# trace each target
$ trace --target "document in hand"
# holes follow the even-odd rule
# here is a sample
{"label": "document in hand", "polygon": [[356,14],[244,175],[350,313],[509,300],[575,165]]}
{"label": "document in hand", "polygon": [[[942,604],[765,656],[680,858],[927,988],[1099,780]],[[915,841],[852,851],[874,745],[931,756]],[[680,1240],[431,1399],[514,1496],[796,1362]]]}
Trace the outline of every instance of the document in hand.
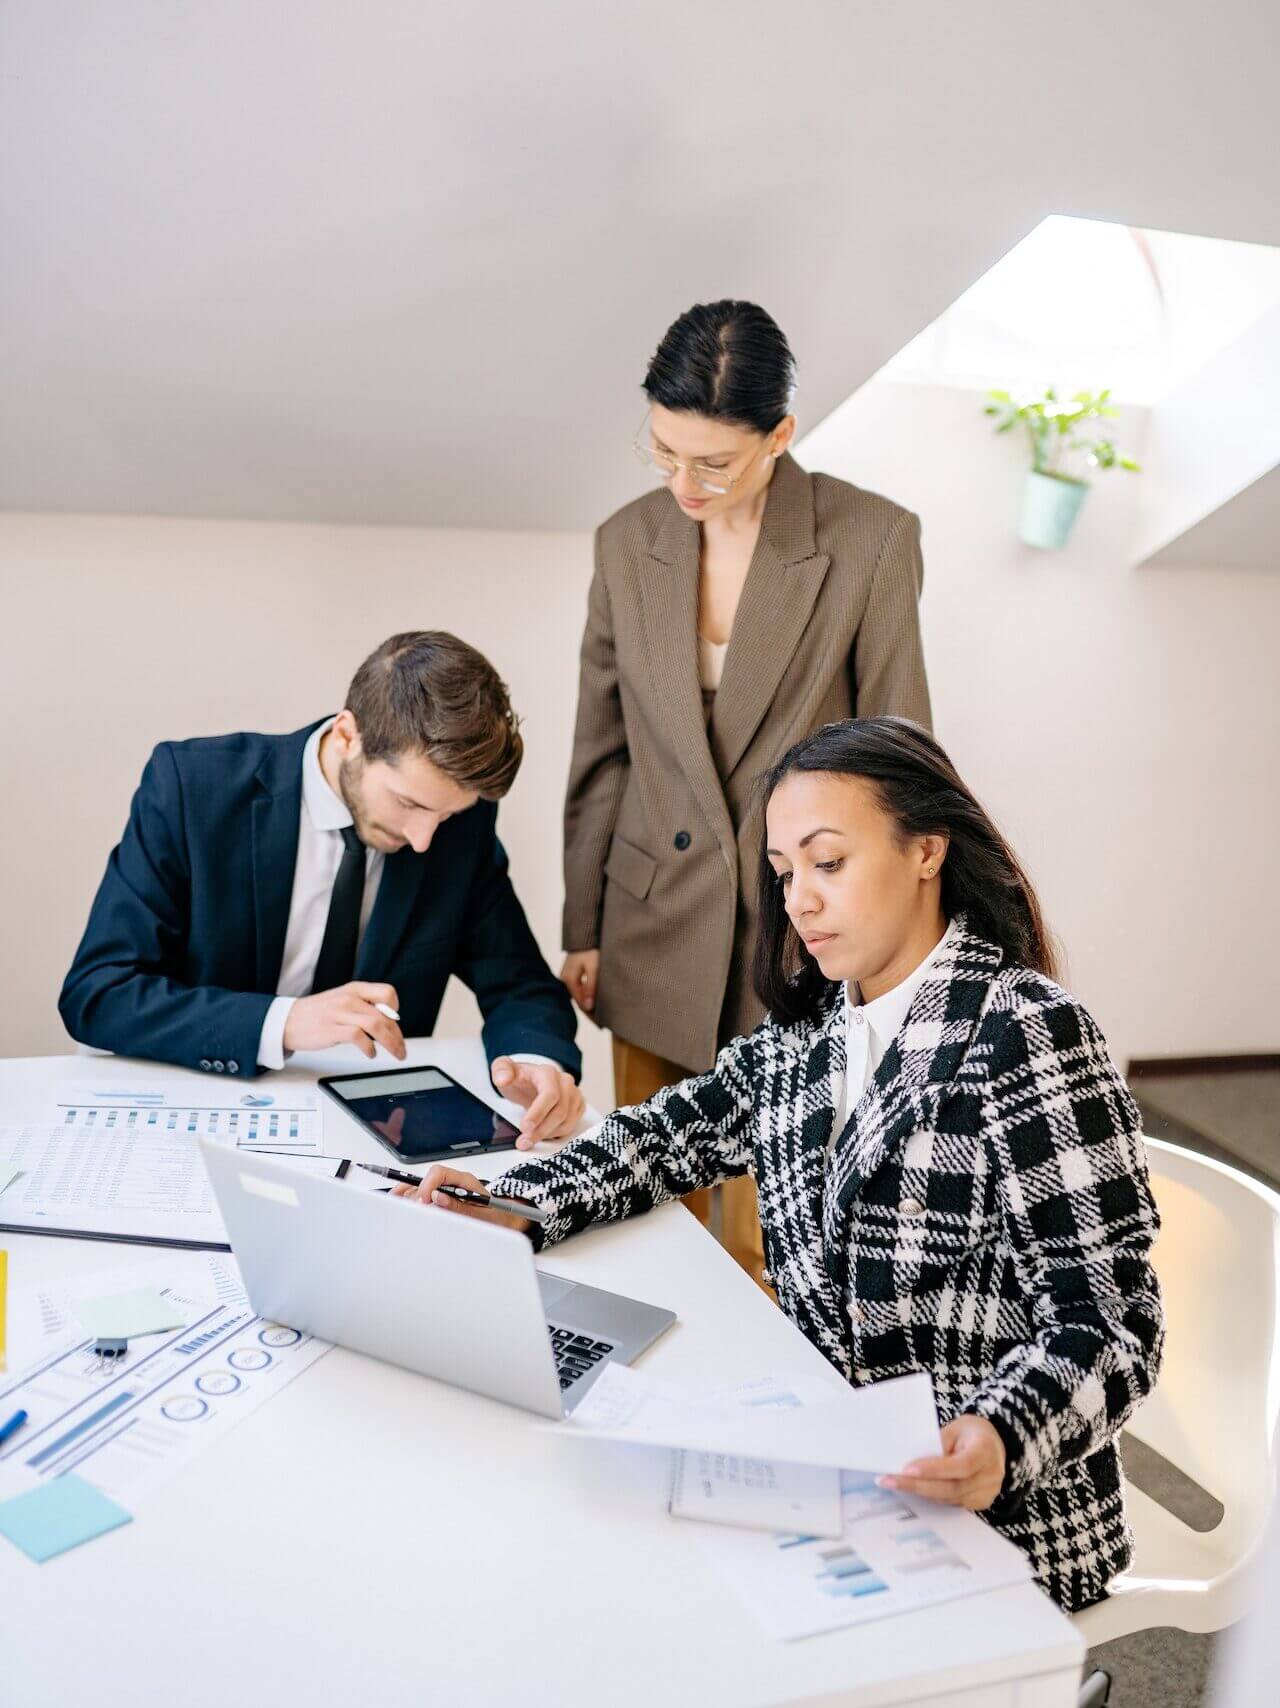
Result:
{"label": "document in hand", "polygon": [[610,1363],[559,1429],[588,1438],[734,1455],[782,1463],[824,1466],[878,1473],[897,1471],[910,1459],[938,1455],[941,1445],[931,1383],[927,1375],[916,1374],[861,1387],[834,1387],[799,1405],[744,1405],[736,1395],[693,1395],[656,1382],[626,1366]]}

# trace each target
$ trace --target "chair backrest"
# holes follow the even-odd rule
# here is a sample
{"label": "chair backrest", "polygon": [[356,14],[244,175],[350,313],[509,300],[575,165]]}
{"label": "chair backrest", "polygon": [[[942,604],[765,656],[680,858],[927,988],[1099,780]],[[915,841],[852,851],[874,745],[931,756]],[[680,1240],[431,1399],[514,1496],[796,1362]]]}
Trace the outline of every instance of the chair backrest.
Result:
{"label": "chair backrest", "polygon": [[1156,1389],[1130,1421],[1129,1430],[1221,1501],[1225,1513],[1217,1536],[1225,1549],[1236,1555],[1251,1547],[1265,1524],[1277,1483],[1277,1424],[1280,1419],[1280,1195],[1226,1165],[1159,1140],[1146,1140],[1151,1182],[1163,1224],[1152,1256],[1164,1294],[1167,1330],[1163,1367]]}

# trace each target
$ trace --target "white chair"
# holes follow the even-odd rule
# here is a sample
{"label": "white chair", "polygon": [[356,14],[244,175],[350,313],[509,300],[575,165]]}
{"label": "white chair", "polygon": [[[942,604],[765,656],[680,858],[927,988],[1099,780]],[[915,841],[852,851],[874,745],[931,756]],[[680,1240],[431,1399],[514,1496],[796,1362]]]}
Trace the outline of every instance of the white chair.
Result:
{"label": "white chair", "polygon": [[1133,1566],[1114,1581],[1109,1599],[1076,1615],[1074,1622],[1091,1647],[1137,1631],[1166,1626],[1199,1633],[1220,1630],[1242,1616],[1250,1605],[1251,1582],[1280,1473],[1280,1195],[1228,1166],[1165,1142],[1147,1139],[1148,1162],[1163,1225],[1153,1252],[1168,1315],[1164,1362],[1156,1388],[1130,1421],[1128,1431],[1215,1497],[1223,1507],[1222,1521],[1210,1532],[1196,1532],[1130,1484],[1126,1493],[1137,1546]]}

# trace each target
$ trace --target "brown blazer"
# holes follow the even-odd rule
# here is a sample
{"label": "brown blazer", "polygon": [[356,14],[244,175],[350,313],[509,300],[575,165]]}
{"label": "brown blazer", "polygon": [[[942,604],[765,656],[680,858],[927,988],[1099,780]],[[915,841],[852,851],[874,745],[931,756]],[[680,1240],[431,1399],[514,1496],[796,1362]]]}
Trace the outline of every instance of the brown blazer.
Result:
{"label": "brown blazer", "polygon": [[597,532],[565,819],[564,949],[602,951],[595,1018],[621,1037],[695,1071],[709,1068],[719,1044],[754,1027],[763,1014],[750,985],[760,822],[751,809],[751,785],[796,741],[826,722],[855,715],[898,713],[929,725],[930,709],[916,608],[923,577],[917,516],[884,498],[822,474],[810,475],[785,454],[772,477],[758,541],[739,603],[709,728],[698,679],[697,624],[700,531],[663,488],[617,511]]}

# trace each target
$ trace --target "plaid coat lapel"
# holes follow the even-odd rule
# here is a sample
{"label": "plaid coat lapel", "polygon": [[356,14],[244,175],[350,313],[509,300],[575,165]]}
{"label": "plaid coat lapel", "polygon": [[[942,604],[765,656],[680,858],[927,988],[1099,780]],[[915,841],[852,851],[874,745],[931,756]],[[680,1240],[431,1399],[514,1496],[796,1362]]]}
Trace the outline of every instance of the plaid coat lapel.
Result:
{"label": "plaid coat lapel", "polygon": [[[866,1181],[912,1134],[932,1123],[939,1104],[954,1082],[965,1074],[969,1051],[1003,955],[996,946],[973,934],[962,914],[952,941],[917,991],[905,1021],[831,1151],[826,1163],[823,1203],[824,1247],[843,1280],[852,1206]],[[971,1063],[971,1071],[980,1071],[980,1063]]]}
{"label": "plaid coat lapel", "polygon": [[793,1032],[769,1099],[767,1124],[760,1131],[757,1173],[768,1262],[777,1270],[785,1264],[792,1284],[788,1288],[793,1314],[800,1327],[847,1379],[851,1378],[846,1317],[835,1278],[838,1271],[823,1243],[824,1171],[834,1116],[833,1079],[844,1072],[846,1047],[840,987],[833,987],[824,1017]]}

